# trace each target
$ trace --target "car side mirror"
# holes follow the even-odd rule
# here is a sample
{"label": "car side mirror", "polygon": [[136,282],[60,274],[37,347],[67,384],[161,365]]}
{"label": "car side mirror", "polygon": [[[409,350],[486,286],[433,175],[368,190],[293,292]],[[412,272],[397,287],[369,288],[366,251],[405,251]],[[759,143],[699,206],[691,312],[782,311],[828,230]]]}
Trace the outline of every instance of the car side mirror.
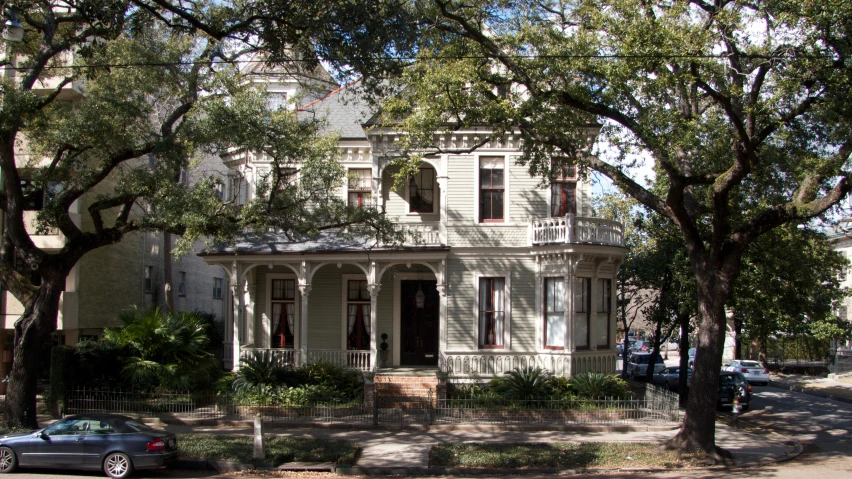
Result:
{"label": "car side mirror", "polygon": [[40,431],[35,434],[35,436],[45,440],[50,438],[49,434],[45,431]]}

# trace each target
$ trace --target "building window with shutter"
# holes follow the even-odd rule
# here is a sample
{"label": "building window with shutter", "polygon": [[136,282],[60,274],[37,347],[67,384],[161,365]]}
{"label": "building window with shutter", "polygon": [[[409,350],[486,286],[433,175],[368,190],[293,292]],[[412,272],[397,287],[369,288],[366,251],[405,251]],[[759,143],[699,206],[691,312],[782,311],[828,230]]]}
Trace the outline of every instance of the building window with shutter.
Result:
{"label": "building window with shutter", "polygon": [[481,157],[479,171],[479,217],[481,223],[499,223],[504,222],[505,173],[504,157]]}

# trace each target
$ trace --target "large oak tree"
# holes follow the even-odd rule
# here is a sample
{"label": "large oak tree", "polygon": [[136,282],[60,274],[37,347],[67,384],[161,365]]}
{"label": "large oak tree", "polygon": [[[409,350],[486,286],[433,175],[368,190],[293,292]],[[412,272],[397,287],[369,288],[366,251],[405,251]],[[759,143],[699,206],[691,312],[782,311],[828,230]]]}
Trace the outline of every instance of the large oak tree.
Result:
{"label": "large oak tree", "polygon": [[[741,269],[741,260],[748,246],[766,233],[784,224],[805,222],[832,209],[852,187],[849,156],[852,151],[852,108],[847,97],[852,78],[852,4],[845,0],[661,0],[423,0],[412,3],[421,20],[415,60],[398,79],[400,95],[385,103],[385,119],[410,132],[402,146],[414,152],[430,150],[436,130],[481,128],[481,141],[504,138],[511,131],[524,136],[524,158],[533,174],[550,173],[550,157],[566,156],[610,178],[620,189],[675,225],[682,237],[696,283],[699,317],[697,361],[683,427],[670,446],[715,455],[715,406],[726,320],[725,307]],[[656,190],[644,187],[629,166],[636,154],[654,163],[658,179]],[[600,138],[607,155],[582,155],[592,125],[602,125]]]}
{"label": "large oak tree", "polygon": [[[314,83],[323,79],[316,69],[321,58],[335,65],[356,50],[365,54],[349,63],[364,71],[382,50],[380,35],[366,36],[365,25],[377,28],[404,17],[386,14],[397,3],[286,1],[246,2],[138,0],[70,0],[66,1],[18,1],[11,8],[25,26],[24,42],[6,44],[3,65],[7,72],[0,81],[0,164],[3,190],[0,199],[4,227],[0,252],[0,282],[25,308],[15,325],[14,353],[5,404],[7,426],[36,428],[35,400],[38,345],[55,329],[60,298],[70,271],[87,252],[120,242],[127,235],[140,230],[158,230],[181,235],[183,251],[199,236],[225,241],[249,227],[274,227],[291,235],[361,223],[380,236],[391,229],[381,212],[351,208],[326,193],[344,183],[344,171],[336,160],[336,140],[318,135],[322,121],[299,121],[291,111],[269,111],[263,95],[240,75],[241,61],[260,58],[280,71]],[[223,179],[198,174],[190,184],[180,181],[182,170],[192,169],[203,155],[231,148],[261,150],[275,161],[272,173],[251,204],[242,208],[215,194]],[[59,230],[66,240],[60,250],[39,249],[28,233],[26,211],[43,198],[37,228]],[[302,164],[299,183],[293,182],[288,168],[297,160]],[[83,218],[75,223],[75,208]]]}

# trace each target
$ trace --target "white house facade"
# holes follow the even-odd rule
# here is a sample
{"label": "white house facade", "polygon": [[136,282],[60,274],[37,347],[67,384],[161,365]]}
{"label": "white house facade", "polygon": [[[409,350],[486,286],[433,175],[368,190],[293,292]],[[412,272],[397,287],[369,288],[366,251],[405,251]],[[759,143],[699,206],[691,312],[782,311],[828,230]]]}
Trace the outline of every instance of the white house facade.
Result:
{"label": "white house facade", "polygon": [[[491,377],[521,366],[541,366],[562,377],[591,370],[613,372],[616,364],[615,275],[625,255],[622,225],[592,215],[590,182],[577,176],[572,166],[564,169],[560,179],[546,186],[515,161],[520,155],[520,136],[511,137],[501,144],[488,143],[465,154],[443,154],[426,157],[401,191],[393,189],[395,143],[399,135],[392,127],[366,126],[370,114],[358,101],[355,87],[343,87],[300,109],[306,113],[324,115],[329,129],[338,132],[342,165],[348,170],[348,182],[336,193],[353,205],[382,208],[408,235],[402,246],[372,244],[367,239],[328,232],[293,242],[273,234],[248,235],[232,247],[210,249],[200,254],[209,264],[220,266],[228,273],[234,299],[226,321],[226,366],[236,368],[251,351],[272,350],[285,363],[296,364],[324,360],[364,370],[403,368],[431,368],[464,378]],[[262,153],[238,152],[225,159],[248,196],[272,164]],[[487,130],[468,130],[435,138],[444,151],[463,151],[480,142]],[[385,362],[379,357],[385,333],[388,353]]]}

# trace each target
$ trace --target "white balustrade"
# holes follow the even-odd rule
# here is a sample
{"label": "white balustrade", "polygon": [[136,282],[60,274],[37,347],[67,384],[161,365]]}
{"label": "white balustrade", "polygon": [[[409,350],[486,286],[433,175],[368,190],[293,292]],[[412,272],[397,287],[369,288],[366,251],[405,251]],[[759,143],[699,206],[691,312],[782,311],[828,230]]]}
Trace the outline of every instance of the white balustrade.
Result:
{"label": "white balustrade", "polygon": [[456,377],[484,377],[501,376],[515,369],[521,369],[529,367],[542,369],[557,377],[565,377],[589,371],[596,371],[608,373],[615,373],[616,351],[594,351],[557,354],[529,352],[507,352],[459,351],[442,353],[440,361],[440,370]]}
{"label": "white balustrade", "polygon": [[425,223],[400,223],[396,225],[405,233],[404,245],[442,245],[440,230],[440,224],[437,222],[427,222]]}
{"label": "white balustrade", "polygon": [[530,223],[530,240],[533,245],[548,244],[563,244],[590,243],[608,245],[623,246],[623,225],[615,221],[600,218],[576,217],[571,213],[564,217],[544,218],[533,219]]}
{"label": "white balustrade", "polygon": [[255,352],[263,353],[267,352],[271,353],[277,366],[282,367],[294,366],[297,365],[297,360],[298,352],[291,348],[242,348],[241,355],[241,362],[245,362],[248,358],[253,357]]}
{"label": "white balustrade", "polygon": [[317,350],[308,350],[308,363],[329,362],[344,367],[366,371],[371,370],[370,355],[370,350]]}

